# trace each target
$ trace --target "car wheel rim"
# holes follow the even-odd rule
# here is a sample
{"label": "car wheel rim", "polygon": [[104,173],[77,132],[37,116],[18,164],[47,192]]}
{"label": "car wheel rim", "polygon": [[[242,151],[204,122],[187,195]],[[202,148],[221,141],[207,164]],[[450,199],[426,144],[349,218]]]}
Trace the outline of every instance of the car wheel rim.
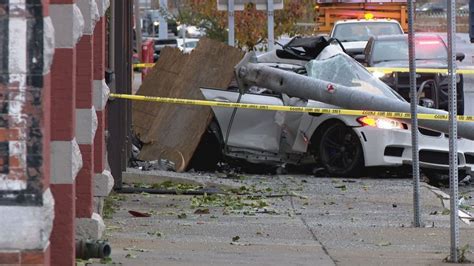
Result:
{"label": "car wheel rim", "polygon": [[352,130],[342,125],[337,125],[329,129],[324,136],[321,141],[322,148],[321,153],[321,157],[325,165],[331,172],[340,173],[345,172],[352,167],[355,162],[357,161],[360,151],[358,140]]}

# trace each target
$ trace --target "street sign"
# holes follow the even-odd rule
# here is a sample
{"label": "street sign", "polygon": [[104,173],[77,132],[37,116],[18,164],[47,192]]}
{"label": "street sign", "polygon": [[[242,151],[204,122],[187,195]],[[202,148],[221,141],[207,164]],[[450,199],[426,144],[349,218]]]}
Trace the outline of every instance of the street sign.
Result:
{"label": "street sign", "polygon": [[[234,10],[236,11],[240,11],[244,10],[246,4],[251,3],[257,4],[256,5],[257,10],[267,10],[267,6],[268,0],[234,0]],[[218,8],[219,11],[228,11],[228,0],[217,0]],[[274,10],[276,10],[283,9],[284,3],[283,5],[283,0],[273,0],[274,6],[273,4]]]}

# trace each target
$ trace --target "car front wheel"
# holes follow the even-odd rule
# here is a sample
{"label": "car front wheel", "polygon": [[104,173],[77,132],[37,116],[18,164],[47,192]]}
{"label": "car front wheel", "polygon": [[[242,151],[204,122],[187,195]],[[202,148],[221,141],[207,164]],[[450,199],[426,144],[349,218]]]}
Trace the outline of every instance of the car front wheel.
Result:
{"label": "car front wheel", "polygon": [[330,125],[322,132],[318,147],[320,160],[324,167],[325,167],[329,174],[336,176],[359,176],[362,174],[364,165],[363,150],[359,139],[357,135],[350,127],[338,122]]}

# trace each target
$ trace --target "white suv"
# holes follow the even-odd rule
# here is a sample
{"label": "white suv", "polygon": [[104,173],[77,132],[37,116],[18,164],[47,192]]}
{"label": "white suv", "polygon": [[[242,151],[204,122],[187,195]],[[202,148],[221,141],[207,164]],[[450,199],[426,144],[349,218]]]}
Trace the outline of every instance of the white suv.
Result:
{"label": "white suv", "polygon": [[389,35],[404,34],[403,30],[399,22],[395,20],[385,19],[376,19],[365,20],[354,19],[350,20],[345,20],[336,22],[329,37],[338,39],[344,46],[347,53],[353,57],[358,54],[362,54],[370,37],[372,36]]}

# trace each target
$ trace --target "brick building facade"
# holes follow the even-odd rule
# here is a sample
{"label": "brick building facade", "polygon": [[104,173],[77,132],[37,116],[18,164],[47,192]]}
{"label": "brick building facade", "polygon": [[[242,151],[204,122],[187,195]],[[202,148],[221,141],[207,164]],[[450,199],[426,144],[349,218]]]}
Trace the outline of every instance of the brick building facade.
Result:
{"label": "brick building facade", "polygon": [[106,12],[110,0],[0,0],[0,226],[0,264],[75,265],[75,242],[79,239],[100,239],[105,228],[100,215],[101,200],[110,192],[114,180],[107,169],[105,143],[106,130],[105,111],[109,91],[104,79],[105,64]]}

